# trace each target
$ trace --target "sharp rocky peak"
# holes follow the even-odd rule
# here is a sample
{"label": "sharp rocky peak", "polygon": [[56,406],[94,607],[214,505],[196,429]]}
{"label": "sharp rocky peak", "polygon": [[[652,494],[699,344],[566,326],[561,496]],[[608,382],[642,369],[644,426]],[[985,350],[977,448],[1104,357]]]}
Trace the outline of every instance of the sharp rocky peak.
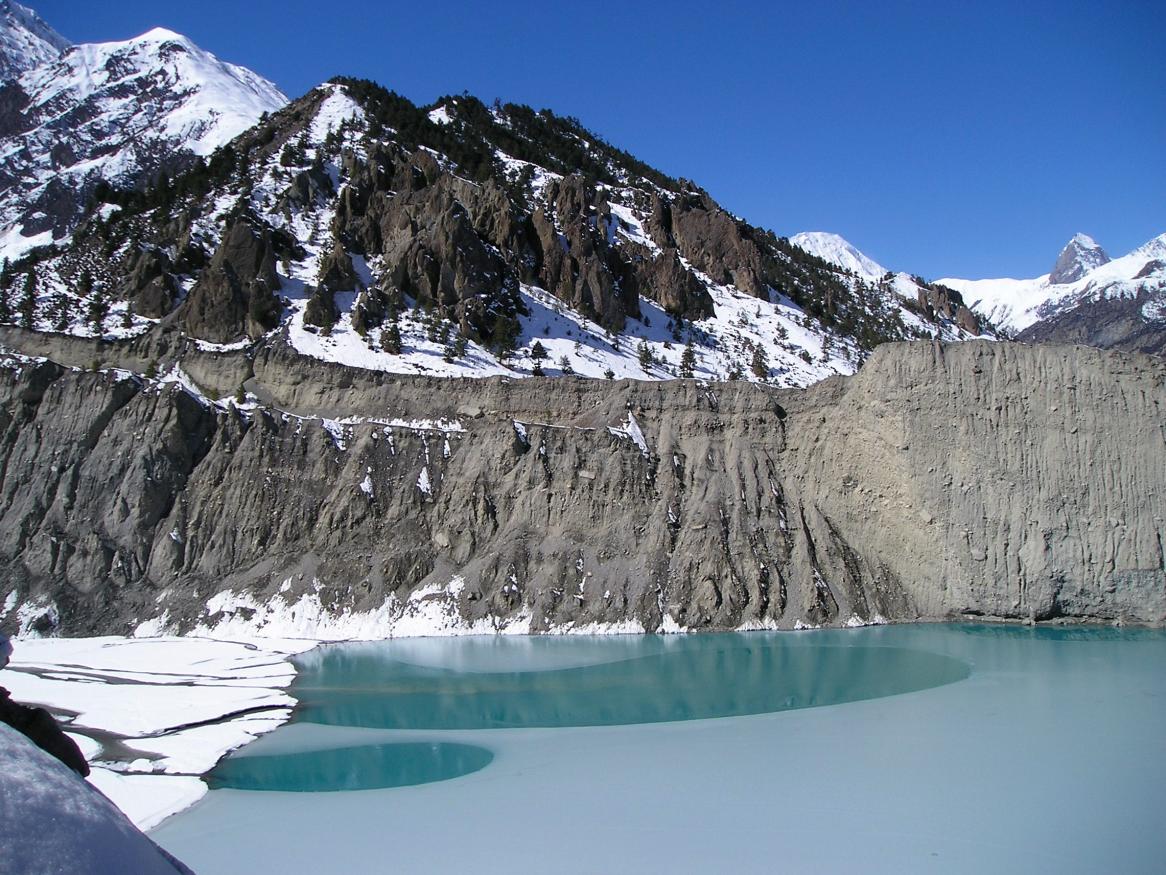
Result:
{"label": "sharp rocky peak", "polygon": [[1078,281],[1091,271],[1100,266],[1109,262],[1110,258],[1099,244],[1088,235],[1082,233],[1078,233],[1073,236],[1060,253],[1049,278],[1050,284],[1066,284]]}

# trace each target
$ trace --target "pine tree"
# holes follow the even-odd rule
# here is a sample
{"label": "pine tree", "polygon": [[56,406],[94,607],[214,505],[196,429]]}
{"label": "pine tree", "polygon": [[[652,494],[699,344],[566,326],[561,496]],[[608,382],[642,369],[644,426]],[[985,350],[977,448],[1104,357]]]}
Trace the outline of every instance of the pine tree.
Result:
{"label": "pine tree", "polygon": [[100,337],[104,335],[104,323],[109,311],[109,304],[102,293],[98,290],[93,296],[90,301],[88,312],[88,320],[96,336]]}
{"label": "pine tree", "polygon": [[440,318],[435,308],[427,312],[425,319],[425,323],[427,338],[430,342],[436,343],[440,340],[439,335]]}
{"label": "pine tree", "polygon": [[399,355],[402,351],[402,340],[399,325],[396,319],[392,319],[382,331],[381,338],[381,344],[383,349],[388,353],[394,355]]}
{"label": "pine tree", "polygon": [[549,356],[541,341],[536,340],[531,348],[530,357],[534,363],[532,371],[532,375],[537,376],[543,376],[542,362]]}
{"label": "pine tree", "polygon": [[641,367],[645,370],[649,369],[654,362],[654,358],[650,349],[645,342],[641,341],[637,348],[638,360]]}
{"label": "pine tree", "polygon": [[696,361],[696,356],[691,340],[686,345],[681,358],[680,367],[680,378],[690,379],[694,377]]}
{"label": "pine tree", "polygon": [[512,316],[501,316],[495,323],[493,331],[493,344],[494,352],[499,361],[504,361],[514,353],[521,328],[517,320]]}
{"label": "pine tree", "polygon": [[71,310],[69,298],[62,293],[55,298],[53,307],[54,319],[54,330],[62,333],[67,331],[70,325],[71,319]]}
{"label": "pine tree", "polygon": [[11,284],[11,277],[8,260],[5,258],[0,266],[0,323],[10,321],[12,317],[11,307],[9,300],[9,291]]}
{"label": "pine tree", "polygon": [[126,300],[126,307],[122,314],[121,321],[121,327],[126,330],[132,329],[133,325],[133,312],[132,301]]}
{"label": "pine tree", "polygon": [[761,344],[757,344],[754,349],[751,364],[751,372],[760,380],[764,380],[768,378],[769,374],[769,365],[767,353]]}
{"label": "pine tree", "polygon": [[31,270],[26,274],[23,293],[20,304],[20,325],[28,330],[34,328],[36,312],[36,292],[37,280],[35,272]]}
{"label": "pine tree", "polygon": [[563,375],[568,376],[574,375],[575,372],[568,356],[564,354],[559,358],[558,363],[561,371]]}
{"label": "pine tree", "polygon": [[614,380],[615,375],[614,371],[609,368],[604,371],[604,375],[605,379],[609,380]]}

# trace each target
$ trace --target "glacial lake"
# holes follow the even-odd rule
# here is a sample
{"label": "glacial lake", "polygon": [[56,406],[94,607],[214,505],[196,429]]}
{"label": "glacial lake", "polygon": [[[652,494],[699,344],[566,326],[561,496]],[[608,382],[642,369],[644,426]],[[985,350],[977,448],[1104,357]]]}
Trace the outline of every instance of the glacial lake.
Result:
{"label": "glacial lake", "polygon": [[291,723],[227,758],[208,777],[212,790],[199,804],[156,828],[152,837],[198,872],[706,871],[1161,872],[1166,864],[1166,838],[1158,822],[1166,808],[1166,633],[1142,630],[922,625],[805,632],[673,636],[429,638],[325,646],[297,658],[299,673],[290,692],[301,702]]}

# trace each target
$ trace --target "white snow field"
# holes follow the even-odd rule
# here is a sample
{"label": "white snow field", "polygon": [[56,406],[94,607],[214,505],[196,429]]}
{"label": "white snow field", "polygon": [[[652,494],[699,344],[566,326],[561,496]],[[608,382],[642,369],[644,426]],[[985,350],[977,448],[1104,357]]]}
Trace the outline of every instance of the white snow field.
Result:
{"label": "white snow field", "polygon": [[199,799],[207,790],[199,775],[209,770],[223,754],[286,722],[295,701],[283,691],[296,674],[284,657],[313,647],[316,641],[265,640],[262,645],[196,638],[154,638],[132,639],[112,637],[83,639],[16,639],[10,664],[0,674],[0,682],[21,704],[42,705],[55,713],[92,765],[89,781],[109,797],[139,828],[147,829]]}
{"label": "white snow field", "polygon": [[[389,742],[456,742],[487,747],[495,759],[480,771],[450,780],[395,789],[307,793],[218,790],[153,832],[152,837],[201,874],[249,871],[308,872],[786,872],[1161,873],[1166,837],[1159,822],[1166,805],[1166,634],[936,625],[786,633],[831,643],[915,648],[962,659],[973,667],[969,679],[932,689],[852,703],[743,717],[583,728],[430,731],[367,729],[292,723],[250,745],[241,755],[281,754]],[[594,662],[596,649],[575,638],[556,648],[522,646],[524,639],[494,639],[502,649],[482,658],[482,638],[402,642],[396,657],[435,668],[536,671]],[[607,639],[612,661],[626,656],[626,639]]]}

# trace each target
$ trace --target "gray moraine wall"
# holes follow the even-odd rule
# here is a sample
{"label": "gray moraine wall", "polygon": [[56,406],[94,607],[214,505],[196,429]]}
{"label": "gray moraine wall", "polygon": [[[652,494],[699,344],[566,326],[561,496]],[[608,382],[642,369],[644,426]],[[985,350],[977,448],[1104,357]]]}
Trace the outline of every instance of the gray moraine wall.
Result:
{"label": "gray moraine wall", "polygon": [[[206,601],[228,588],[262,603],[292,602],[311,590],[329,613],[364,612],[460,576],[465,585],[446,595],[464,622],[528,616],[531,630],[635,620],[645,628],[837,625],[859,621],[967,618],[1114,620],[1162,625],[1166,619],[1166,364],[1156,358],[1076,347],[985,343],[882,345],[854,377],[831,379],[805,390],[776,390],[746,383],[594,381],[577,378],[433,379],[359,371],[298,356],[278,340],[246,352],[208,354],[169,334],[120,346],[5,330],[0,343],[51,361],[7,360],[0,373],[0,625],[67,634],[123,634],[164,613],[173,632],[215,623]],[[242,383],[262,402],[252,410],[212,403],[178,387],[86,366],[95,360],[136,371],[180,365],[208,398],[231,397]]]}

